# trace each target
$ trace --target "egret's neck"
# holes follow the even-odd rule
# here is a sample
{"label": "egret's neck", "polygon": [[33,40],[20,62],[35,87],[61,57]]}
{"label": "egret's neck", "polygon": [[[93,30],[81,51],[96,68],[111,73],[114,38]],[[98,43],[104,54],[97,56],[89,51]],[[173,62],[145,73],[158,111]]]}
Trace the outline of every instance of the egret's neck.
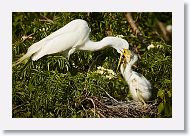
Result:
{"label": "egret's neck", "polygon": [[134,64],[138,59],[137,55],[134,55],[130,62],[127,64],[126,65],[126,66],[123,73],[124,76],[126,81],[128,81],[130,78],[133,71],[132,69],[132,65],[134,65]]}
{"label": "egret's neck", "polygon": [[132,69],[131,66],[127,65],[125,69],[124,70],[123,75],[126,81],[128,81],[130,78],[132,73]]}
{"label": "egret's neck", "polygon": [[132,57],[130,62],[128,63],[129,67],[133,67],[131,66],[133,65],[137,62],[138,58],[139,57],[135,54],[133,54],[133,57]]}
{"label": "egret's neck", "polygon": [[102,49],[108,46],[112,46],[113,42],[113,40],[109,37],[110,38],[107,37],[105,38],[104,38],[100,41],[94,42],[96,41],[91,41],[89,38],[85,43],[85,44],[79,47],[79,50],[83,50],[94,51]]}

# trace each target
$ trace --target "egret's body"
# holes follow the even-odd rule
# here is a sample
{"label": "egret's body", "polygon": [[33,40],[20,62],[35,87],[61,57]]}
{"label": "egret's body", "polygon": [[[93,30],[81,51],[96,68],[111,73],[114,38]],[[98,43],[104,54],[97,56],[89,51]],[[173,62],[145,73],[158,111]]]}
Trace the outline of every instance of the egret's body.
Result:
{"label": "egret's body", "polygon": [[151,85],[149,81],[142,75],[132,70],[132,66],[138,59],[137,55],[133,54],[132,53],[132,57],[129,63],[128,64],[122,63],[120,67],[121,73],[122,74],[124,78],[127,82],[129,86],[130,92],[134,100],[143,102],[144,103],[145,103],[144,100],[149,100],[151,96]]}
{"label": "egret's body", "polygon": [[90,31],[91,31],[86,21],[81,19],[77,19],[72,21],[63,27],[56,31],[51,34],[38,42],[35,43],[29,47],[27,53],[17,61],[14,65],[16,65],[20,63],[26,59],[32,56],[32,61],[36,61],[46,55],[52,54],[60,52],[63,52],[64,56],[69,58],[69,56],[77,50],[83,50],[94,51],[99,50],[105,47],[110,46],[116,49],[118,53],[122,54],[122,50],[124,49],[128,49],[129,45],[127,41],[121,38],[117,37],[106,37],[101,40],[102,41],[95,42],[90,40],[89,37]]}

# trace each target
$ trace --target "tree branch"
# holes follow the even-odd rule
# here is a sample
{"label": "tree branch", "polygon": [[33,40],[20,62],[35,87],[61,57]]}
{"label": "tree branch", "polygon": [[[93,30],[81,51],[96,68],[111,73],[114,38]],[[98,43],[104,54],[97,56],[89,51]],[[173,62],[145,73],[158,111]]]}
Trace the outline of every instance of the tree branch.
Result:
{"label": "tree branch", "polygon": [[134,20],[133,20],[132,16],[130,12],[127,12],[129,13],[125,13],[127,14],[125,15],[127,20],[130,25],[132,29],[135,34],[136,36],[137,34],[137,36],[142,43],[143,45],[148,46],[149,45],[147,40],[140,31],[136,25]]}

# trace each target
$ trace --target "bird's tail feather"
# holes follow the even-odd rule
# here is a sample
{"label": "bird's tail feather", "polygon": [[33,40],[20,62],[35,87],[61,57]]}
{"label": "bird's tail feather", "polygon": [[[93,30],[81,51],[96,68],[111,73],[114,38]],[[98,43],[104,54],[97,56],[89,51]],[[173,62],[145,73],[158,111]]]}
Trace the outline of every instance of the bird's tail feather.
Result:
{"label": "bird's tail feather", "polygon": [[31,56],[32,54],[27,53],[18,60],[14,63],[13,62],[12,67],[14,67],[22,62]]}
{"label": "bird's tail feather", "polygon": [[41,44],[38,42],[36,43],[35,43],[29,47],[27,53],[14,63],[13,63],[12,67],[13,67],[19,64],[25,60],[31,57],[32,55],[40,50],[43,44]]}

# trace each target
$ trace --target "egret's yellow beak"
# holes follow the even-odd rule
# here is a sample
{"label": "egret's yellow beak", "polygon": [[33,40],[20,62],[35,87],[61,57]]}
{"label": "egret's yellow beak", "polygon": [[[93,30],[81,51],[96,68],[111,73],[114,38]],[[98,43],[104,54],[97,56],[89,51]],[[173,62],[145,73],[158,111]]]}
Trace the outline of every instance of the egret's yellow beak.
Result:
{"label": "egret's yellow beak", "polygon": [[131,55],[131,51],[128,49],[123,49],[122,53],[120,54],[120,58],[118,63],[117,70],[118,70],[120,65],[122,61],[123,55],[124,57],[124,62],[125,64],[129,62],[130,60]]}

